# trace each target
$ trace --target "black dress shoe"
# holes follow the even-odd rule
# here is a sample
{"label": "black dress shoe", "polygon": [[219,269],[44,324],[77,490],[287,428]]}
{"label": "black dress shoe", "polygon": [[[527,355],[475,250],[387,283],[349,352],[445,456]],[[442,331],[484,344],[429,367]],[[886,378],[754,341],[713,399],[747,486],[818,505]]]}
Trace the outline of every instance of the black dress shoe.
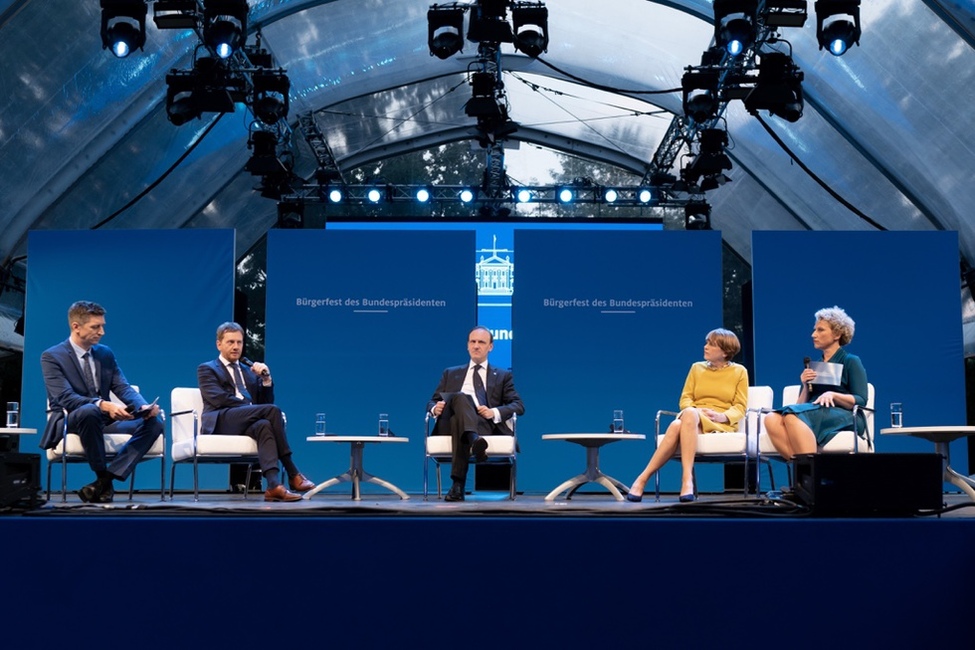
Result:
{"label": "black dress shoe", "polygon": [[79,489],[77,493],[82,502],[88,503],[96,500],[101,492],[99,483],[97,481],[86,485]]}
{"label": "black dress shoe", "polygon": [[459,483],[455,483],[444,497],[444,501],[449,502],[465,501],[464,489]]}
{"label": "black dress shoe", "polygon": [[474,457],[476,462],[483,463],[488,460],[487,452],[488,444],[486,439],[479,437],[473,441],[471,449],[472,454]]}
{"label": "black dress shoe", "polygon": [[110,482],[103,487],[101,491],[94,500],[94,502],[99,503],[112,503],[115,493],[113,485]]}

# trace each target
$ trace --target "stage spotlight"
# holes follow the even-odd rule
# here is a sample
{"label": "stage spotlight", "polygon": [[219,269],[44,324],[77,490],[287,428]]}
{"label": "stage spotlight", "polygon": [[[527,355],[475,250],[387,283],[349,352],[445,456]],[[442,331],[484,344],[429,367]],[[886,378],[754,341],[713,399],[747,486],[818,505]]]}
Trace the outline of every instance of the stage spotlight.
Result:
{"label": "stage spotlight", "polygon": [[379,203],[382,199],[384,195],[384,191],[377,187],[368,189],[366,196],[367,200],[373,203]]}
{"label": "stage spotlight", "polygon": [[425,187],[420,187],[422,188],[417,189],[415,195],[416,200],[421,203],[425,203],[429,201],[431,197],[431,193],[429,189]]}
{"label": "stage spotlight", "polygon": [[557,197],[560,202],[566,204],[573,202],[576,196],[574,188],[564,187],[557,189]]}
{"label": "stage spotlight", "polygon": [[850,46],[858,44],[861,35],[860,14],[859,10],[860,0],[818,0],[815,4],[815,9],[817,16],[817,37],[820,49],[826,49],[835,56],[842,56]]}
{"label": "stage spotlight", "polygon": [[603,200],[607,203],[611,204],[616,202],[619,197],[618,191],[612,188],[606,188],[603,193]]}
{"label": "stage spotlight", "polygon": [[655,195],[654,191],[648,187],[643,187],[638,190],[637,195],[637,200],[642,204],[649,204],[654,201]]}
{"label": "stage spotlight", "polygon": [[117,58],[125,58],[133,49],[143,49],[146,39],[145,22],[148,11],[145,2],[141,0],[101,0],[101,34],[103,49],[109,49]]}
{"label": "stage spotlight", "polygon": [[219,58],[224,59],[229,57],[242,47],[246,38],[248,9],[247,0],[204,0],[203,37],[204,42]]}
{"label": "stage spotlight", "polygon": [[327,195],[330,202],[335,204],[340,203],[344,200],[344,192],[339,188],[335,187],[329,189]]}
{"label": "stage spotlight", "polygon": [[549,41],[547,20],[549,11],[540,3],[536,5],[521,4],[512,6],[513,33],[515,49],[524,52],[528,57],[537,58],[542,52],[546,52]]}
{"label": "stage spotlight", "polygon": [[200,118],[202,112],[194,96],[198,82],[196,76],[191,72],[176,70],[166,76],[167,89],[166,102],[167,117],[173,125],[180,126],[191,120]]}
{"label": "stage spotlight", "polygon": [[685,116],[697,123],[702,123],[716,116],[719,108],[718,83],[718,73],[714,71],[687,71],[682,78],[683,108]]}
{"label": "stage spotlight", "polygon": [[463,34],[464,10],[457,7],[440,7],[434,4],[428,11],[428,43],[430,54],[444,60],[456,53],[462,51],[463,41]]}
{"label": "stage spotlight", "polygon": [[533,193],[529,189],[525,188],[515,188],[514,195],[518,203],[527,203],[531,202],[533,198]]}
{"label": "stage spotlight", "polygon": [[253,87],[253,98],[252,109],[256,117],[265,124],[272,125],[287,116],[289,108],[289,99],[290,81],[283,71],[272,72],[263,70],[259,70],[252,75]]}
{"label": "stage spotlight", "polygon": [[459,194],[459,198],[462,203],[469,203],[473,201],[475,197],[475,194],[473,190],[465,188],[461,190]]}
{"label": "stage spotlight", "polygon": [[756,25],[757,0],[714,0],[714,40],[717,45],[723,47],[733,56],[739,55],[752,45],[755,39],[757,30]]}
{"label": "stage spotlight", "polygon": [[692,200],[685,204],[685,230],[711,230],[710,213],[711,209],[709,204],[703,201]]}
{"label": "stage spotlight", "polygon": [[283,229],[299,229],[304,227],[304,203],[299,200],[282,200],[277,205],[277,210],[278,214],[277,221],[277,227]]}
{"label": "stage spotlight", "polygon": [[198,12],[198,0],[156,0],[153,4],[153,19],[157,29],[194,29],[198,26],[200,19]]}
{"label": "stage spotlight", "polygon": [[794,63],[789,55],[777,52],[766,52],[761,55],[758,80],[754,88],[744,100],[745,108],[754,115],[760,110],[767,110],[772,115],[778,116],[791,122],[795,122],[802,116],[804,105],[802,86],[803,74]]}

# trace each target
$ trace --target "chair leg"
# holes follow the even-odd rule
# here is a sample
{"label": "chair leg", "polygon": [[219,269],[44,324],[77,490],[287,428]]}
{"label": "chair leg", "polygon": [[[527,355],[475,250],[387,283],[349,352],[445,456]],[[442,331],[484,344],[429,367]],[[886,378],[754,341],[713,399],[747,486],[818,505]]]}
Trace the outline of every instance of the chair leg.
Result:
{"label": "chair leg", "polygon": [[197,502],[199,501],[198,476],[198,464],[197,459],[198,458],[194,457],[193,469],[194,479],[194,501]]}
{"label": "chair leg", "polygon": [[51,492],[51,479],[52,463],[48,461],[47,468],[47,496],[46,500],[50,502]]}
{"label": "chair leg", "polygon": [[244,499],[247,500],[249,492],[249,488],[251,480],[253,467],[253,463],[248,463],[245,481],[244,492]]}
{"label": "chair leg", "polygon": [[129,495],[127,500],[132,501],[134,496],[134,485],[136,470],[134,467],[130,477]]}
{"label": "chair leg", "polygon": [[174,491],[175,475],[176,463],[174,462],[171,467],[170,491],[170,501],[172,501],[174,497]]}
{"label": "chair leg", "polygon": [[513,461],[510,466],[510,470],[509,479],[510,483],[509,488],[509,500],[515,500],[516,496],[516,468],[517,466],[516,461]]}
{"label": "chair leg", "polygon": [[165,443],[164,445],[164,451],[160,458],[160,500],[165,502]]}
{"label": "chair leg", "polygon": [[66,448],[66,440],[63,440],[64,446],[62,450],[61,462],[62,466],[62,476],[61,485],[62,499],[62,503],[66,502],[66,477],[67,473]]}

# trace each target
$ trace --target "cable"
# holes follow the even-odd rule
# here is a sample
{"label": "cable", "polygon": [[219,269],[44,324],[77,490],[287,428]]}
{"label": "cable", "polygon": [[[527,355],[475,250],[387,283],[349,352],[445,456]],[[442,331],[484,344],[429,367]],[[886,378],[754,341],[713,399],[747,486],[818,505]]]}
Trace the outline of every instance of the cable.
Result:
{"label": "cable", "polygon": [[682,88],[658,90],[628,90],[607,86],[590,81],[574,75],[563,70],[539,57],[536,60],[553,70],[575,81],[592,88],[618,94],[644,94],[653,95],[678,93],[682,92]]}
{"label": "cable", "polygon": [[799,158],[771,128],[761,117],[756,110],[753,114],[758,121],[775,141],[790,157],[802,169],[818,184],[839,202],[855,214],[868,223],[881,231],[886,231],[887,229],[872,219],[841,196],[831,188],[801,161]]}
{"label": "cable", "polygon": [[212,121],[193,143],[177,159],[164,173],[126,204],[104,219],[90,228],[93,230],[98,229],[111,221],[143,198],[173,172],[185,159],[204,139],[212,130],[226,113],[219,113],[216,119]]}

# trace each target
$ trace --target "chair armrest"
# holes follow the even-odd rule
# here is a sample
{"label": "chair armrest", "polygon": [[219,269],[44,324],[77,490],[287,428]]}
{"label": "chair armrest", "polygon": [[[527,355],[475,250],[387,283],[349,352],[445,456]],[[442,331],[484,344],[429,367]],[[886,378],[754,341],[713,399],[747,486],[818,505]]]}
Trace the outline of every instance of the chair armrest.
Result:
{"label": "chair armrest", "polygon": [[[860,433],[858,425],[858,415],[862,410],[871,413],[875,413],[875,409],[870,407],[854,404],[852,411],[853,415],[853,430],[856,438],[862,438],[867,441],[868,449],[873,449],[873,443],[867,431]],[[854,451],[857,449],[858,445],[854,444]]]}

